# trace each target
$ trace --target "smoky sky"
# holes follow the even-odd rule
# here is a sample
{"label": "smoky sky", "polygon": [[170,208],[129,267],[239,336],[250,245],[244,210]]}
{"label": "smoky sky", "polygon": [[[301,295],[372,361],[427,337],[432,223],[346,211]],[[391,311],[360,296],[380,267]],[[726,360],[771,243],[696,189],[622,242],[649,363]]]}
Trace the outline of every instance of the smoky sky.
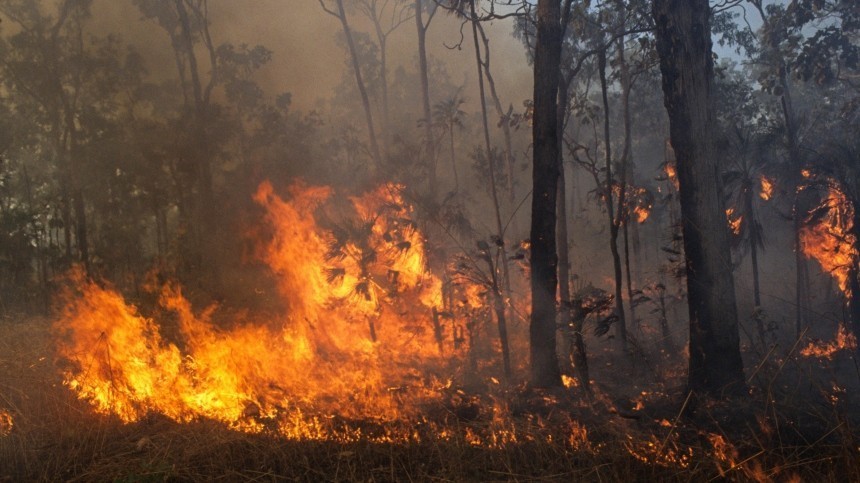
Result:
{"label": "smoky sky", "polygon": [[[295,107],[304,110],[314,108],[319,102],[332,97],[346,72],[346,51],[335,41],[341,27],[337,19],[325,13],[317,0],[211,0],[209,4],[211,19],[210,29],[215,43],[263,45],[273,52],[272,61],[255,75],[257,80],[271,96],[283,92],[292,92]],[[149,71],[154,76],[174,77],[176,68],[167,35],[152,21],[143,20],[130,0],[95,0],[92,9],[91,29],[95,32],[119,34],[123,40],[144,53]],[[460,21],[440,11],[433,20],[428,33],[428,49],[431,59],[445,64],[452,83],[464,86],[469,110],[478,110],[477,77],[471,33],[467,27],[463,29],[464,38],[460,49],[450,49],[461,40]],[[486,26],[490,40],[493,73],[503,102],[519,107],[523,100],[531,98],[531,71],[521,42],[512,36],[513,26],[511,20],[500,20]],[[416,70],[417,40],[414,21],[404,23],[389,39],[389,73],[401,66],[411,70]],[[371,33],[372,29],[368,21],[355,12],[349,17],[354,30]]]}

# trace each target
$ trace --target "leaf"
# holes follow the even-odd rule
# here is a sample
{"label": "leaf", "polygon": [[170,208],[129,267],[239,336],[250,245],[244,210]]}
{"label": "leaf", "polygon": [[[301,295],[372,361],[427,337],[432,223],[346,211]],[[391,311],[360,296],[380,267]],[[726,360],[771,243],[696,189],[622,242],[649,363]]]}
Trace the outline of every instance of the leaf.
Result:
{"label": "leaf", "polygon": [[327,281],[331,284],[344,277],[346,272],[344,268],[326,268],[326,277]]}

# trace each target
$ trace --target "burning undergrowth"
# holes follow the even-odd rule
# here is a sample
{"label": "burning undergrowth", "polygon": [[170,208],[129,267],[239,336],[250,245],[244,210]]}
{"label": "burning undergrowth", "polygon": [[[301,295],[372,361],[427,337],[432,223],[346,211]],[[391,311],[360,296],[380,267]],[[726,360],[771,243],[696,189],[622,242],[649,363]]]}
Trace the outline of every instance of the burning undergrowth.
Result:
{"label": "burning undergrowth", "polygon": [[[248,316],[225,329],[212,322],[215,307],[195,312],[178,285],[170,283],[160,289],[158,312],[178,322],[178,340],[168,340],[163,333],[161,321],[148,317],[114,290],[73,273],[66,306],[56,328],[60,335],[59,354],[69,362],[63,382],[98,411],[131,423],[153,412],[181,422],[199,418],[214,419],[241,430],[258,431],[272,427],[285,436],[300,438],[327,437],[321,418],[358,418],[383,422],[404,421],[415,417],[424,402],[435,398],[450,382],[450,372],[459,359],[453,341],[455,320],[443,328],[434,316],[442,301],[442,281],[427,269],[423,236],[411,220],[411,208],[401,199],[401,187],[389,183],[372,192],[351,199],[348,209],[335,209],[329,201],[332,189],[293,184],[288,202],[276,195],[269,183],[262,184],[254,200],[265,209],[272,236],[261,255],[279,280],[279,291],[289,310],[281,319],[260,321]],[[336,215],[345,210],[350,216]]]}

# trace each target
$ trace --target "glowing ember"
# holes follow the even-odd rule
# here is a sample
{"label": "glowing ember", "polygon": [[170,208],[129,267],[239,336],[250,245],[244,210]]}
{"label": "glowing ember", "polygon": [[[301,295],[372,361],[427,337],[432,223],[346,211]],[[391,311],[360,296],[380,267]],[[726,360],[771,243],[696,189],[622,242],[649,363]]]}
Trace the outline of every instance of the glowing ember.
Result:
{"label": "glowing ember", "polygon": [[760,178],[760,191],[759,195],[762,199],[767,201],[771,199],[773,195],[774,185],[772,181],[766,177],[762,175]]}
{"label": "glowing ember", "polygon": [[644,207],[637,206],[633,208],[635,213],[637,222],[641,224],[647,220],[650,215],[650,210]]}
{"label": "glowing ember", "polygon": [[[262,184],[254,199],[264,208],[274,236],[261,255],[279,277],[280,291],[288,306],[288,315],[277,321],[233,320],[228,330],[213,324],[214,307],[196,314],[178,286],[168,285],[161,292],[159,304],[167,319],[178,322],[178,340],[170,340],[162,333],[162,322],[147,317],[110,287],[102,287],[73,273],[74,288],[56,328],[61,336],[58,351],[69,362],[64,383],[101,413],[111,414],[131,423],[154,411],[177,421],[205,418],[221,421],[237,429],[257,432],[269,427],[296,439],[332,437],[323,418],[333,415],[387,421],[408,420],[422,400],[438,394],[436,379],[425,374],[442,369],[437,337],[451,345],[453,335],[433,333],[432,311],[441,300],[441,281],[427,271],[422,237],[410,220],[411,208],[402,200],[400,186],[388,184],[368,194],[351,199],[341,224],[322,230],[314,214],[329,207],[325,203],[332,190],[295,184],[290,189],[290,202],[277,197],[268,183]],[[412,438],[408,429],[401,433],[384,432],[380,440]],[[341,433],[336,439],[347,440],[365,436]]]}
{"label": "glowing ember", "polygon": [[628,435],[628,441],[625,442],[625,447],[631,456],[647,464],[667,467],[688,468],[694,455],[693,448],[684,446],[678,442],[678,438],[674,435],[663,442],[659,440],[653,434],[648,441],[636,441],[633,437]]}
{"label": "glowing ember", "polygon": [[562,382],[565,388],[572,388],[579,387],[579,383],[578,380],[573,377],[569,376],[565,374],[562,374]]}
{"label": "glowing ember", "polygon": [[735,212],[734,208],[728,208],[726,211],[727,220],[729,227],[734,235],[740,235],[743,221],[743,216],[735,216]]}
{"label": "glowing ember", "polygon": [[821,359],[832,359],[836,353],[842,350],[854,350],[857,346],[856,338],[848,331],[844,325],[840,324],[835,340],[828,343],[820,342],[810,342],[808,346],[801,350],[801,355],[808,357],[813,357]]}
{"label": "glowing ember", "polygon": [[830,181],[827,196],[821,204],[811,212],[810,218],[801,230],[800,236],[802,250],[807,258],[813,258],[828,272],[836,279],[841,290],[846,296],[850,296],[849,280],[850,274],[857,263],[856,239],[852,233],[853,225],[854,208],[836,184]]}
{"label": "glowing ember", "polygon": [[0,437],[6,436],[10,434],[14,426],[12,415],[6,410],[0,409]]}

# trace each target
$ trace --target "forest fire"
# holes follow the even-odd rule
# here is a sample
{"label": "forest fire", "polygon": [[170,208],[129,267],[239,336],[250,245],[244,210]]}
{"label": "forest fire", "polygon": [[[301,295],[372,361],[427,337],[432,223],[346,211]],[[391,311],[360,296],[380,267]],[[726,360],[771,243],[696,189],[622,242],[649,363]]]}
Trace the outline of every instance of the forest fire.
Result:
{"label": "forest fire", "polygon": [[827,194],[819,205],[811,211],[800,233],[803,253],[809,258],[813,258],[821,265],[823,269],[836,279],[840,289],[846,296],[850,296],[849,278],[850,274],[857,262],[856,241],[852,233],[854,208],[835,182],[829,181]]}
{"label": "forest fire", "polygon": [[251,3],[208,0],[0,0],[0,362],[0,481],[141,481],[287,480],[308,481],[860,481],[860,365],[855,363],[860,333],[860,148],[857,130],[860,25],[852,1],[736,2],[616,1],[265,0]]}
{"label": "forest fire", "polygon": [[[290,189],[291,199],[285,202],[264,182],[254,198],[265,209],[274,234],[262,255],[280,280],[280,292],[289,306],[289,315],[282,321],[263,323],[251,319],[232,321],[232,328],[222,329],[212,322],[214,307],[196,314],[178,286],[169,284],[161,290],[159,321],[144,316],[115,291],[75,276],[76,290],[56,328],[62,336],[58,352],[71,362],[64,383],[99,411],[131,423],[154,411],[179,422],[206,417],[246,431],[259,431],[272,423],[285,436],[301,439],[324,436],[317,416],[335,416],[393,421],[409,417],[440,382],[425,373],[427,367],[439,367],[439,351],[431,322],[431,309],[441,302],[441,282],[427,271],[422,236],[409,221],[410,208],[400,198],[400,187],[389,183],[368,194],[350,199],[352,207],[339,207],[351,214],[328,230],[322,229],[314,214],[331,195],[331,189],[294,184]],[[181,340],[171,342],[163,333],[163,323],[176,319]],[[444,331],[436,331],[436,337],[445,337]],[[324,215],[334,219],[332,209]]]}

